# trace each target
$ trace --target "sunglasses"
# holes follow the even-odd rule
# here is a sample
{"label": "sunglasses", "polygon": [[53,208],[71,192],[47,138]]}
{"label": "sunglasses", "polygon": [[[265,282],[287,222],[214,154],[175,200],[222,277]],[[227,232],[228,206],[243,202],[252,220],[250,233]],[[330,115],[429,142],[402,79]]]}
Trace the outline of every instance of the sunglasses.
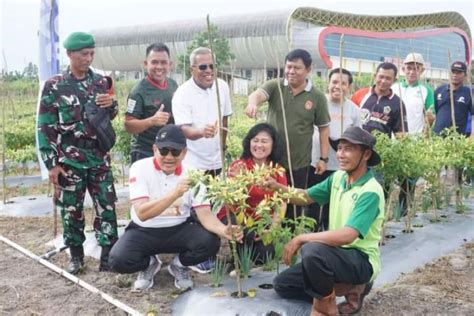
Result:
{"label": "sunglasses", "polygon": [[173,157],[177,157],[181,154],[182,150],[177,149],[163,148],[159,148],[160,155],[164,157],[167,156],[171,151],[171,153]]}
{"label": "sunglasses", "polygon": [[215,69],[214,68],[214,64],[202,64],[195,66],[197,65],[195,65],[191,67],[196,67],[201,71],[205,71],[208,67],[211,70]]}

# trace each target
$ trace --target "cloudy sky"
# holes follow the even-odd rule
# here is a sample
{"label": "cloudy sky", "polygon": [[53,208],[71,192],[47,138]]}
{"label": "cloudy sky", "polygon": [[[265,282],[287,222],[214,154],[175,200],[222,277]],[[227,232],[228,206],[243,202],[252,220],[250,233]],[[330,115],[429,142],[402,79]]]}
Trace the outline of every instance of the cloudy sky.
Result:
{"label": "cloudy sky", "polygon": [[[363,0],[359,1],[349,0],[320,1],[314,0],[200,0],[101,0],[59,0],[59,30],[61,42],[70,32],[81,30],[86,31],[97,28],[112,26],[124,26],[204,17],[209,13],[211,17],[240,13],[291,8],[300,5],[317,7],[323,9],[349,13],[390,15],[427,13],[445,11],[455,11],[461,13],[469,24],[473,33],[473,4],[471,0],[454,0],[450,1],[428,0]],[[37,64],[38,56],[38,41],[37,36],[39,21],[39,8],[40,0],[0,0],[0,50],[2,54],[0,68],[10,70],[22,70],[30,61]]]}

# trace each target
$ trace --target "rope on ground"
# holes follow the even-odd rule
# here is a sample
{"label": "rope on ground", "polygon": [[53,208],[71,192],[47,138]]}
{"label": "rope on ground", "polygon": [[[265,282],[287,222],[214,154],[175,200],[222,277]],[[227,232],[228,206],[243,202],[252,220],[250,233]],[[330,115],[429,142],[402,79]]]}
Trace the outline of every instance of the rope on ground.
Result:
{"label": "rope on ground", "polygon": [[79,285],[92,293],[99,294],[101,298],[105,300],[120,309],[131,315],[142,315],[141,313],[130,307],[122,302],[103,292],[91,285],[75,276],[60,268],[46,260],[36,255],[30,251],[15,243],[4,236],[0,235],[0,241],[2,241],[13,248],[19,251],[50,269],[62,276],[68,279],[74,283]]}

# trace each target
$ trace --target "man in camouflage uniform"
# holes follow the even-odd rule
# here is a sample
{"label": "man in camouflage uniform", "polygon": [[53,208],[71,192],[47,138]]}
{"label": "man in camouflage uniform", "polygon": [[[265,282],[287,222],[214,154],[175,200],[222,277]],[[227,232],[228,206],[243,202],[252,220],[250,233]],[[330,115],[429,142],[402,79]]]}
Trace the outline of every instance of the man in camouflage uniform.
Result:
{"label": "man in camouflage uniform", "polygon": [[147,72],[147,77],[138,82],[129,94],[127,104],[126,118],[124,126],[126,131],[132,134],[131,147],[131,162],[133,163],[138,160],[153,156],[153,145],[157,134],[161,127],[167,124],[173,124],[174,120],[171,114],[171,102],[173,95],[177,88],[177,83],[172,79],[167,77],[170,71],[172,64],[170,57],[169,49],[164,43],[155,43],[148,46],[146,50],[146,58],[144,62],[144,66]]}
{"label": "man in camouflage uniform", "polygon": [[99,149],[96,135],[86,116],[84,105],[89,101],[95,101],[97,106],[108,109],[111,119],[117,115],[117,103],[106,93],[108,86],[107,80],[102,76],[93,72],[89,68],[94,56],[94,38],[89,34],[75,31],[64,42],[71,65],[64,74],[57,75],[47,80],[42,91],[38,121],[38,130],[39,148],[43,160],[49,171],[49,179],[55,186],[55,207],[61,212],[64,243],[70,247],[71,259],[67,271],[76,275],[84,265],[84,253],[82,245],[85,239],[84,230],[85,225],[83,207],[86,187],[93,200],[96,213],[94,228],[98,243],[102,247],[100,271],[108,271],[108,252],[117,239],[117,226],[115,209],[116,195],[113,182],[109,153]]}

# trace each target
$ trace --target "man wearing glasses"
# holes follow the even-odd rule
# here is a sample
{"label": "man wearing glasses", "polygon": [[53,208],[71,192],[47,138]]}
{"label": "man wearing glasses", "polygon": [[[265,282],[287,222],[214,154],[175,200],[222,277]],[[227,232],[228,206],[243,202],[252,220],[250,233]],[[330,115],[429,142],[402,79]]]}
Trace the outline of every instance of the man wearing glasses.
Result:
{"label": "man wearing glasses", "polygon": [[[192,52],[190,56],[191,73],[192,77],[177,89],[172,101],[172,111],[176,125],[181,125],[183,132],[187,139],[187,143],[188,153],[185,158],[185,163],[191,167],[204,171],[210,174],[216,175],[221,172],[222,166],[220,155],[220,145],[225,148],[228,122],[228,118],[232,113],[232,109],[229,88],[226,82],[220,79],[218,81],[221,109],[221,118],[218,117],[218,112],[215,77],[213,60],[211,50],[203,47],[199,47]],[[218,124],[218,119],[222,119],[222,124],[221,139],[219,139]]]}
{"label": "man wearing glasses", "polygon": [[[160,269],[162,264],[157,254],[162,253],[177,253],[168,266],[168,271],[175,279],[175,286],[180,289],[193,288],[193,282],[188,273],[188,266],[195,265],[217,254],[220,246],[220,237],[231,240],[231,226],[224,226],[211,211],[209,203],[205,199],[205,186],[201,187],[195,198],[191,190],[187,175],[187,168],[183,167],[182,162],[186,154],[186,139],[181,129],[175,125],[169,124],[159,130],[153,149],[154,156],[138,161],[131,166],[129,176],[129,187],[131,207],[131,221],[124,234],[111,250],[109,262],[113,270],[120,273],[130,273],[139,272],[138,277],[134,285],[134,291],[141,291],[151,288],[154,282],[154,277]],[[191,209],[195,210],[200,223],[190,220]],[[242,232],[236,231],[238,239],[242,239]]]}

